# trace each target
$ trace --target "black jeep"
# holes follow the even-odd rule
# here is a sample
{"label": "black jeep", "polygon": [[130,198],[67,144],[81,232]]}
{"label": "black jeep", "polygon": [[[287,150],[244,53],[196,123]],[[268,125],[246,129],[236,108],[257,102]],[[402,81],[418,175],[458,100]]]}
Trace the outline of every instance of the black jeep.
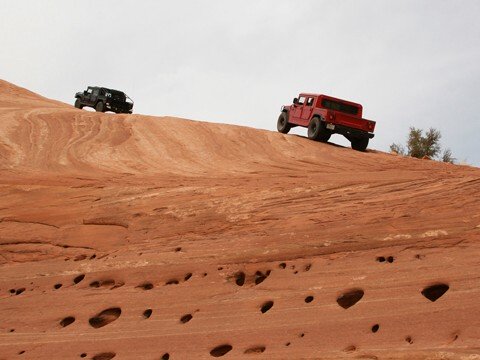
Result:
{"label": "black jeep", "polygon": [[75,96],[76,100],[74,106],[77,108],[81,109],[85,106],[92,107],[98,112],[102,112],[111,111],[117,113],[126,113],[131,114],[133,107],[133,101],[124,93],[120,91],[101,87],[89,87],[85,91],[76,93]]}

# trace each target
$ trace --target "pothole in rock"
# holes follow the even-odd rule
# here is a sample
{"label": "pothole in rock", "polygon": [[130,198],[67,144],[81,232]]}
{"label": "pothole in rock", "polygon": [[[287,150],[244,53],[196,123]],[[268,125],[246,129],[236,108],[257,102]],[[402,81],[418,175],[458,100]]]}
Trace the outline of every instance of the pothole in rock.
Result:
{"label": "pothole in rock", "polygon": [[116,353],[112,352],[104,352],[106,353],[101,353],[96,355],[91,359],[93,360],[109,360],[113,359],[116,355]]}
{"label": "pothole in rock", "polygon": [[85,275],[83,274],[76,276],[73,281],[75,285],[76,284],[77,284],[81,282],[85,277]]}
{"label": "pothole in rock", "polygon": [[233,347],[232,346],[228,344],[224,344],[216,347],[210,351],[210,355],[214,357],[221,357],[225,355],[233,349]]}
{"label": "pothole in rock", "polygon": [[311,303],[314,299],[314,297],[312,296],[307,296],[304,301],[306,302],[304,303]]}
{"label": "pothole in rock", "polygon": [[264,346],[256,346],[254,347],[249,348],[243,353],[248,354],[259,354],[263,353],[266,349],[266,347]]}
{"label": "pothole in rock", "polygon": [[268,270],[264,273],[260,272],[262,271],[257,271],[255,274],[255,284],[257,285],[261,283],[266,280],[267,277],[271,274],[271,270]]}
{"label": "pothole in rock", "polygon": [[15,295],[19,295],[23,293],[26,289],[27,288],[18,288],[20,289],[16,289],[15,294]]}
{"label": "pothole in rock", "polygon": [[353,306],[354,305],[363,298],[365,292],[361,289],[352,289],[348,291],[347,291],[337,298],[337,302],[342,308],[347,309]]}
{"label": "pothole in rock", "polygon": [[261,312],[264,313],[268,312],[272,307],[273,307],[274,303],[273,301],[268,301],[264,303],[261,308]]}
{"label": "pothole in rock", "polygon": [[111,323],[119,318],[121,314],[121,309],[119,308],[111,308],[104,310],[95,316],[89,319],[89,322],[92,327],[96,328],[100,328],[105,326]]}
{"label": "pothole in rock", "polygon": [[186,323],[190,321],[193,317],[191,314],[187,314],[183,316],[182,316],[180,320],[181,323]]}
{"label": "pothole in rock", "polygon": [[427,287],[422,290],[422,295],[432,302],[434,302],[444,295],[449,289],[449,287],[447,284],[439,283],[440,284],[435,284]]}
{"label": "pothole in rock", "polygon": [[63,327],[66,327],[70,325],[75,322],[75,317],[70,316],[65,318],[60,321],[60,325]]}
{"label": "pothole in rock", "polygon": [[243,286],[245,282],[245,277],[246,277],[244,272],[237,272],[235,275],[235,283],[239,286]]}
{"label": "pothole in rock", "polygon": [[137,286],[137,288],[139,288],[143,290],[147,290],[146,291],[150,290],[154,288],[154,285],[152,283],[148,282],[144,283],[143,283]]}

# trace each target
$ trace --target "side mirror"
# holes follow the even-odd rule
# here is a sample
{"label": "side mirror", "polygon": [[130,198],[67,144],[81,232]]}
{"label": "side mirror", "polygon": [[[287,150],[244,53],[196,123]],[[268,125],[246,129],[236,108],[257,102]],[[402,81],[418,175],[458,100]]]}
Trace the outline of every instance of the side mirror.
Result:
{"label": "side mirror", "polygon": [[298,104],[298,98],[295,97],[293,100],[293,104]]}

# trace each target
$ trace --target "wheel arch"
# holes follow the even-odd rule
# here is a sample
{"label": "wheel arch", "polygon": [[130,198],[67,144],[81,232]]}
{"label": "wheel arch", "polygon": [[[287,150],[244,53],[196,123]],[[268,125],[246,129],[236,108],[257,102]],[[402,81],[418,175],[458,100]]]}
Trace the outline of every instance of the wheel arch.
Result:
{"label": "wheel arch", "polygon": [[311,118],[310,120],[311,122],[314,118],[318,118],[320,121],[324,122],[326,121],[324,116],[322,114],[314,113]]}

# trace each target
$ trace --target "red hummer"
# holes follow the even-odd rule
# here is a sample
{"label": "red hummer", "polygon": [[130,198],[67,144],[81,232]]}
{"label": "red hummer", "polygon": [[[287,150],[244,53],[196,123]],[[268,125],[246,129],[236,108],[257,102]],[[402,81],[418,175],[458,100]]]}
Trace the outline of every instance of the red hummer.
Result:
{"label": "red hummer", "polygon": [[373,121],[362,118],[362,105],[348,101],[324,95],[316,94],[301,93],[298,98],[294,98],[292,105],[286,106],[282,106],[280,115],[277,124],[277,130],[282,133],[287,134],[292,127],[300,126],[303,127],[308,127],[308,138],[323,142],[327,142],[332,134],[337,133],[346,137],[351,143],[351,147],[356,150],[365,151],[368,145],[369,139],[375,137],[373,133],[376,123]]}

